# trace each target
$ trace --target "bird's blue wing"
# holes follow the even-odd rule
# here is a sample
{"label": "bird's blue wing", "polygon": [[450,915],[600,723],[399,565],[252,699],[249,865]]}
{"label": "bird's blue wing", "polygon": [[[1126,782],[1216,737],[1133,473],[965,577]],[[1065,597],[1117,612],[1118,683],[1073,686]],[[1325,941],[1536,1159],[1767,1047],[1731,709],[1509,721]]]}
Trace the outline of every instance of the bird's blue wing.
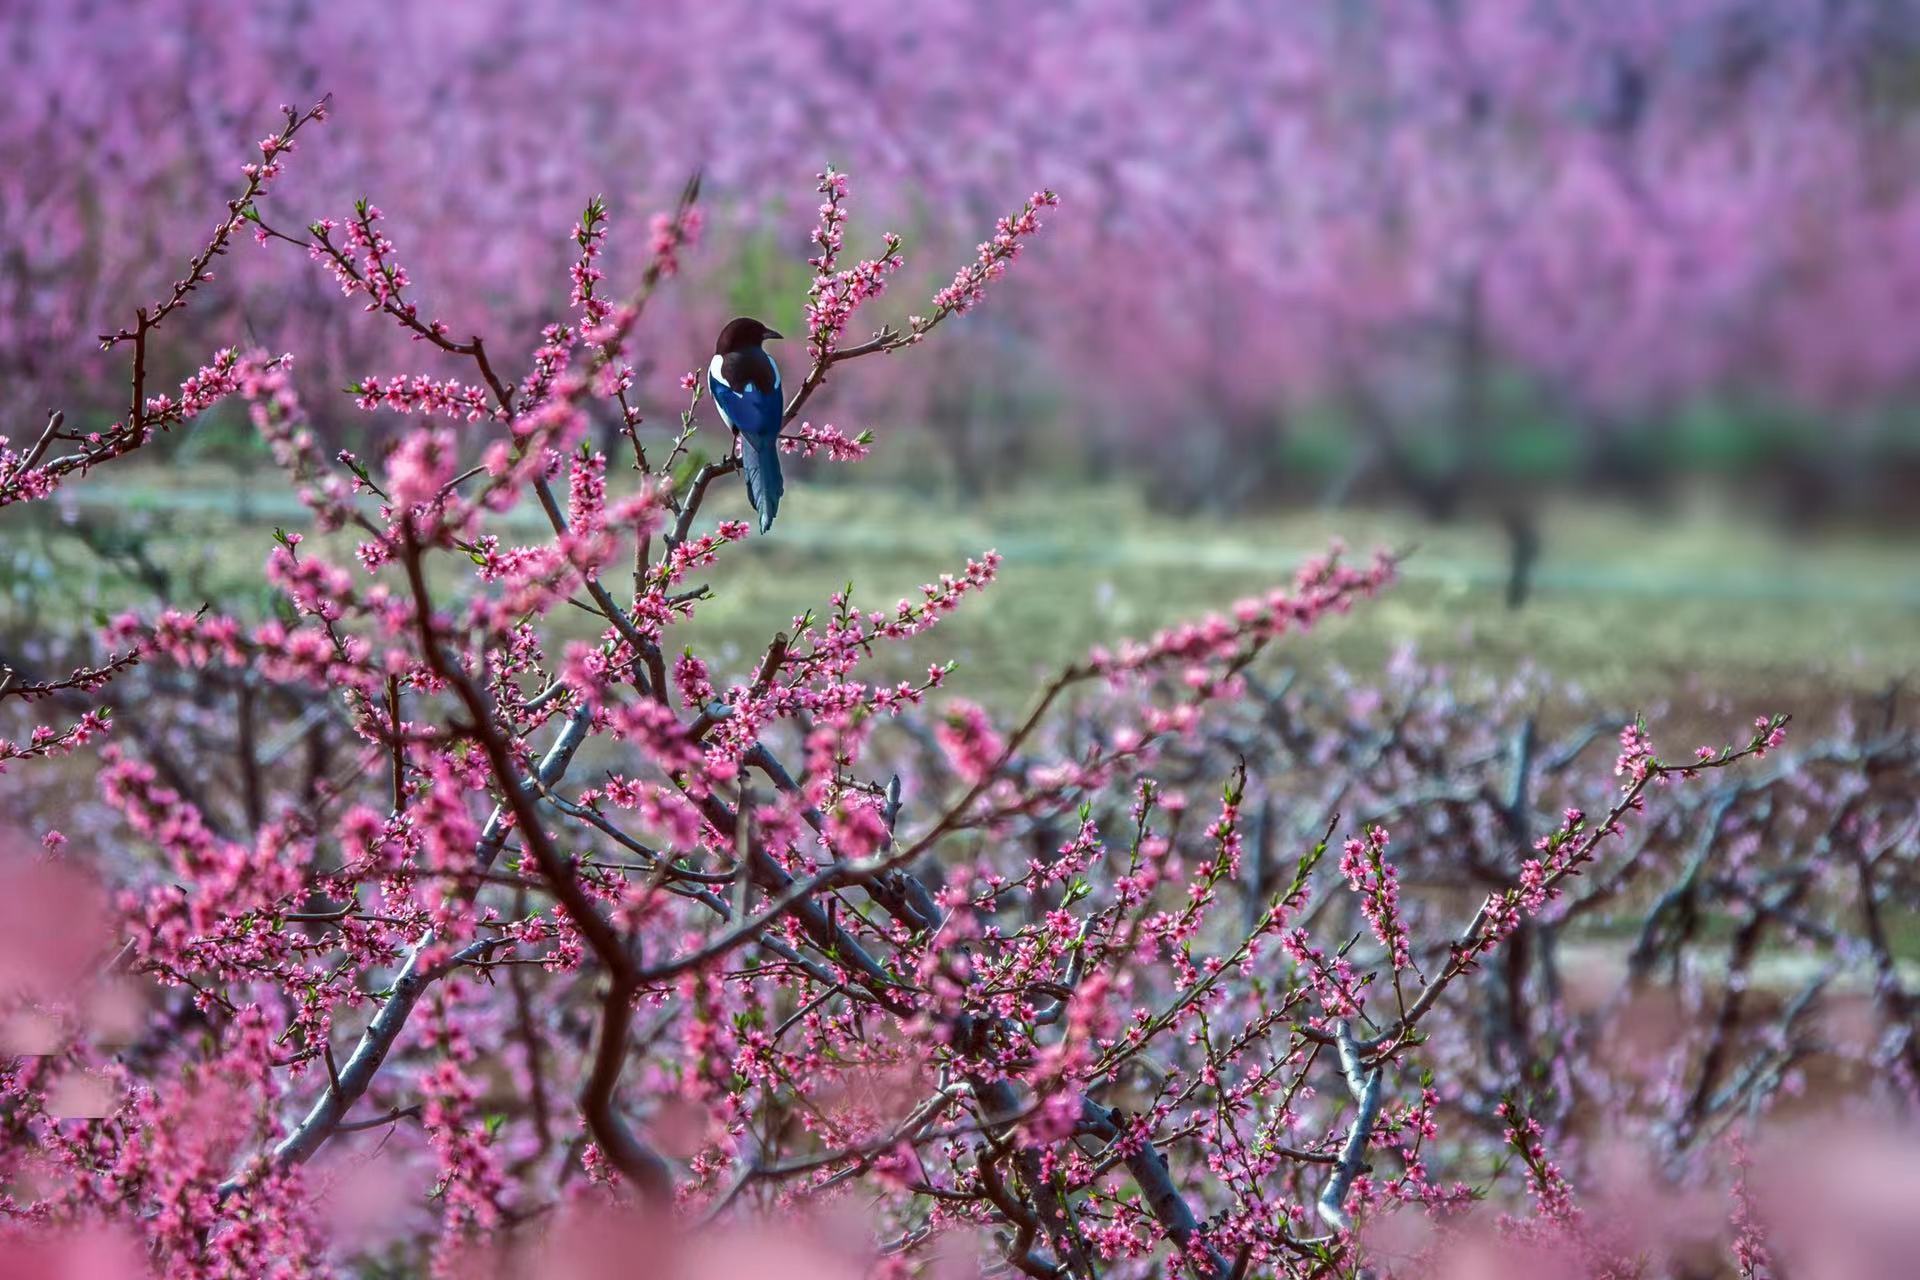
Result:
{"label": "bird's blue wing", "polygon": [[780,433],[784,408],[777,371],[773,386],[767,389],[751,384],[738,391],[720,379],[717,368],[710,368],[708,378],[709,388],[723,419],[732,429],[764,441],[775,437]]}
{"label": "bird's blue wing", "polygon": [[777,367],[774,371],[772,387],[764,388],[751,384],[738,391],[722,379],[722,358],[717,355],[709,369],[708,385],[724,421],[741,436],[740,461],[751,505],[759,515],[760,532],[766,532],[772,524],[784,490],[778,443],[784,408]]}

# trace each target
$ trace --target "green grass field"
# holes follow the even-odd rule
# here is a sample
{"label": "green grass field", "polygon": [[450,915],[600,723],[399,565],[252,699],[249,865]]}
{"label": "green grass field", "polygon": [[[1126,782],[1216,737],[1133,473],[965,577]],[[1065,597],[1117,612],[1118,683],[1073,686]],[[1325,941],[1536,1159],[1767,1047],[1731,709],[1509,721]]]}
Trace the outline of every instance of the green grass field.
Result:
{"label": "green grass field", "polygon": [[[1100,641],[1141,633],[1287,579],[1299,561],[1339,537],[1356,550],[1411,548],[1403,582],[1375,604],[1293,645],[1290,659],[1308,667],[1335,662],[1365,673],[1403,643],[1457,668],[1502,673],[1527,663],[1629,709],[1667,698],[1688,706],[1729,698],[1739,712],[1762,704],[1809,712],[1841,692],[1875,692],[1920,666],[1920,564],[1908,542],[1863,532],[1794,539],[1699,504],[1658,520],[1625,508],[1567,505],[1548,514],[1534,600],[1518,613],[1504,608],[1505,543],[1490,521],[1431,526],[1403,513],[1322,509],[1228,521],[1154,516],[1137,494],[1123,489],[1032,490],[965,508],[898,489],[795,485],[773,534],[729,552],[710,599],[681,637],[729,664],[748,665],[775,632],[849,582],[868,607],[883,607],[990,547],[1006,557],[1000,582],[898,661],[903,674],[938,656],[960,659],[954,690],[999,706],[1020,702],[1036,677]],[[155,598],[141,578],[166,573],[175,603],[257,612],[265,603],[255,580],[276,523],[299,529],[305,522],[275,472],[248,475],[201,469],[124,471],[78,486],[64,521],[11,522],[0,567],[8,610],[32,609],[37,626],[82,624],[97,611]],[[743,498],[728,490],[710,514],[740,514]],[[530,511],[515,518],[530,540],[541,533]],[[77,529],[109,553],[106,560],[82,544]]]}
{"label": "green grass field", "polygon": [[[1215,608],[1288,578],[1298,563],[1340,537],[1357,550],[1412,548],[1402,581],[1377,601],[1288,644],[1282,660],[1309,670],[1340,664],[1365,677],[1405,643],[1460,673],[1502,675],[1527,666],[1584,691],[1620,717],[1659,707],[1661,741],[1710,740],[1762,711],[1785,710],[1818,725],[1838,697],[1873,693],[1920,669],[1920,563],[1901,540],[1860,532],[1791,539],[1700,505],[1660,522],[1623,508],[1564,506],[1548,518],[1533,601],[1516,613],[1504,607],[1505,543],[1491,523],[1433,527],[1400,512],[1303,511],[1233,522],[1156,516],[1128,490],[1031,491],[963,510],[895,488],[795,486],[773,534],[727,552],[710,601],[675,636],[735,673],[753,665],[770,637],[851,581],[867,607],[884,607],[990,547],[1006,558],[996,587],[882,664],[888,678],[915,675],[936,658],[961,662],[948,690],[1010,711],[1025,703],[1038,679],[1091,646]],[[255,478],[201,470],[128,472],[74,490],[81,500],[53,520],[48,509],[12,513],[0,545],[0,614],[7,632],[85,627],[98,612],[154,602],[156,578],[166,576],[172,603],[258,615],[270,602],[257,578],[276,524],[305,528],[303,514],[271,472]],[[1901,955],[1920,955],[1920,922],[1897,920]],[[535,511],[514,513],[513,532],[532,541],[545,533]],[[739,493],[726,491],[710,515],[742,515]],[[562,611],[582,636],[595,629],[587,614]]]}

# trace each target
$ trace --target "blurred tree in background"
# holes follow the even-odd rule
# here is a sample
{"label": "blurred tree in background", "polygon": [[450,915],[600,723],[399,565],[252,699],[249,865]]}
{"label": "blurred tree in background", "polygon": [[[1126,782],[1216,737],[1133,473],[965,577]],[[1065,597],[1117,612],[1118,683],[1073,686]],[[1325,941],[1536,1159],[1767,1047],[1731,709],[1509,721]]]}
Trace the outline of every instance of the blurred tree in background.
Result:
{"label": "blurred tree in background", "polygon": [[[882,0],[653,2],[631,13],[493,0],[448,7],[154,0],[132,20],[122,4],[33,3],[9,18],[3,46],[11,104],[0,126],[0,212],[14,245],[0,256],[0,394],[14,407],[86,403],[108,413],[117,393],[72,357],[140,262],[203,231],[191,198],[251,121],[287,97],[339,94],[335,144],[291,184],[295,201],[388,178],[435,197],[389,201],[391,225],[458,328],[486,312],[536,331],[583,182],[629,209],[660,201],[693,165],[704,166],[719,219],[674,319],[692,362],[717,317],[787,296],[811,211],[782,196],[826,160],[874,178],[888,217],[910,228],[909,273],[945,259],[1018,176],[1045,171],[1080,210],[1029,299],[974,325],[937,363],[863,388],[862,413],[927,433],[903,465],[978,489],[992,475],[1151,477],[1157,499],[1178,509],[1376,494],[1411,498],[1431,516],[1490,505],[1523,537],[1529,515],[1511,491],[1554,484],[1654,492],[1673,474],[1727,475],[1799,513],[1900,509],[1913,494],[1920,331],[1904,314],[1920,283],[1920,23],[1913,6],[1881,0],[1430,0],[1406,5],[1082,0],[1044,6],[1001,0],[900,10]],[[310,386],[334,388],[386,367],[396,352],[347,324],[300,264],[246,259],[198,318],[207,331],[302,349]],[[991,348],[992,386],[964,375]]]}

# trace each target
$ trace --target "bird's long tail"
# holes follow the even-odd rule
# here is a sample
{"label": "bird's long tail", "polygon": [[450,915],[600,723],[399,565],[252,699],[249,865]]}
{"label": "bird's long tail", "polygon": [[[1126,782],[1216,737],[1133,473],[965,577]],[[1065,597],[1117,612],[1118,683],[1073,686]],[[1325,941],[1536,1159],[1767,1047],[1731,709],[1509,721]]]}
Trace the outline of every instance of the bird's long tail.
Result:
{"label": "bird's long tail", "polygon": [[740,457],[750,503],[758,514],[760,532],[767,532],[774,520],[784,490],[777,436],[760,437],[741,433]]}

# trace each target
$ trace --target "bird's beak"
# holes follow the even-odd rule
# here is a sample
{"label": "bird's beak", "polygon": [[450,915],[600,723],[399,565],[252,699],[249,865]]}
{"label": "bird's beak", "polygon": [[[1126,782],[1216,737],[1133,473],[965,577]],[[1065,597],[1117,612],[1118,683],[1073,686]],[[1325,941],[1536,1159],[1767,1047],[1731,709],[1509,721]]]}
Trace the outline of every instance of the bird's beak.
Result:
{"label": "bird's beak", "polygon": [[768,339],[781,339],[785,335],[767,328],[763,333],[763,340]]}

